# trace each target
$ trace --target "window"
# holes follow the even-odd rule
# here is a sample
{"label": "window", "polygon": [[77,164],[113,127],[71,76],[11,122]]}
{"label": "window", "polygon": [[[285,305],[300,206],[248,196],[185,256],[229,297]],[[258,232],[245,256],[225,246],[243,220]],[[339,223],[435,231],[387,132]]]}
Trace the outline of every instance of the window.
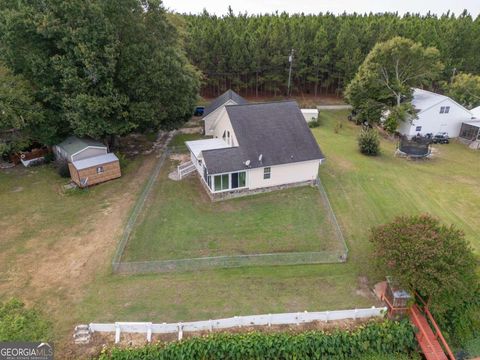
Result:
{"label": "window", "polygon": [[237,173],[239,174],[239,187],[245,187],[246,185],[246,172],[241,172]]}
{"label": "window", "polygon": [[217,191],[228,190],[229,188],[229,174],[225,174],[221,175],[215,175],[214,178],[214,190]]}
{"label": "window", "polygon": [[97,167],[96,170],[97,174],[105,173],[104,172],[104,170],[103,166],[99,166],[101,167]]}
{"label": "window", "polygon": [[207,184],[210,189],[212,189],[212,187],[211,176],[207,176]]}
{"label": "window", "polygon": [[445,109],[444,113],[446,114],[449,113],[450,107],[451,106],[446,106]]}
{"label": "window", "polygon": [[264,179],[270,179],[271,177],[271,168],[269,167],[265,167],[264,170]]}
{"label": "window", "polygon": [[231,188],[233,189],[238,188],[245,187],[246,183],[246,173],[244,172],[238,172],[236,173],[231,173]]}
{"label": "window", "polygon": [[416,130],[414,131],[419,132],[420,132],[422,128],[422,126],[416,126]]}

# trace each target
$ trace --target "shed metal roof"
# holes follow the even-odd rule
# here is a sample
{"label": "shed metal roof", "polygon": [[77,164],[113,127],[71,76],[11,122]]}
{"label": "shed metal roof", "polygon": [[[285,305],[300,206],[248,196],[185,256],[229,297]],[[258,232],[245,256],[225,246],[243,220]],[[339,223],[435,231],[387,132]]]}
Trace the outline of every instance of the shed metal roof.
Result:
{"label": "shed metal roof", "polygon": [[119,160],[117,156],[113,153],[109,153],[105,154],[80,160],[72,162],[72,163],[77,170],[81,170],[97,166],[100,166],[109,163],[114,162]]}
{"label": "shed metal roof", "polygon": [[101,142],[86,138],[79,138],[75,136],[70,136],[59,144],[57,146],[61,148],[70,156],[71,156],[88,147],[91,146],[99,147],[107,149],[107,147]]}

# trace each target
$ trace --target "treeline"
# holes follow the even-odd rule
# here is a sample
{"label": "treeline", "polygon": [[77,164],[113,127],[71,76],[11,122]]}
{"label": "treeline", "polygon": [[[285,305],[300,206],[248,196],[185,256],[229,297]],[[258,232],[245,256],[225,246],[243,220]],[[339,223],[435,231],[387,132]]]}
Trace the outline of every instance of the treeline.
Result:
{"label": "treeline", "polygon": [[290,50],[294,49],[292,72],[292,94],[340,94],[355,74],[359,66],[376,43],[400,36],[420,42],[425,46],[435,46],[440,52],[442,61],[445,66],[442,77],[446,81],[456,72],[480,73],[480,18],[473,19],[466,11],[458,16],[449,13],[442,16],[407,14],[401,17],[396,14],[341,15],[337,16],[328,13],[316,15],[300,15],[277,14],[260,15],[234,14],[230,8],[226,16],[219,17],[205,12],[199,15],[184,15],[188,25],[186,50],[191,62],[204,73],[202,94],[214,97],[230,87],[246,96],[285,94],[288,76]]}
{"label": "treeline", "polygon": [[98,139],[111,140],[114,136],[142,130],[175,127],[190,117],[197,98],[199,83],[199,74],[189,63],[184,51],[180,19],[166,12],[160,0],[97,0],[85,1],[37,0],[29,1],[5,0],[0,3],[0,154],[15,151],[35,141],[45,144],[54,144],[68,135],[88,136]]}

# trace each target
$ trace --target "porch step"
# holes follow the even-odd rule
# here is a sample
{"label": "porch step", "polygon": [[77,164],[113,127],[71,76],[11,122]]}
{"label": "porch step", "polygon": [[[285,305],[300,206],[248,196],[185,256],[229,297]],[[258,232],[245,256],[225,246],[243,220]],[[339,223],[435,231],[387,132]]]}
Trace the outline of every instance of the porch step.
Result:
{"label": "porch step", "polygon": [[87,344],[90,342],[91,338],[91,334],[90,329],[88,325],[79,325],[75,327],[75,331],[73,335],[74,340],[75,344]]}

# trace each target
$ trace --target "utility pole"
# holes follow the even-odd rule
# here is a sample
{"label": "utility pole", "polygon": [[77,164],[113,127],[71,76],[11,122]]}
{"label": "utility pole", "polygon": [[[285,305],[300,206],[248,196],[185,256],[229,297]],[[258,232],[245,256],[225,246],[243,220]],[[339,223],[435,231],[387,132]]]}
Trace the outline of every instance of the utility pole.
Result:
{"label": "utility pole", "polygon": [[456,68],[455,66],[452,71],[452,76],[450,80],[450,83],[452,83],[454,78],[456,74],[457,69]]}
{"label": "utility pole", "polygon": [[289,64],[290,62],[289,71],[288,81],[287,90],[287,96],[290,96],[291,77],[292,70],[292,66],[294,53],[294,49],[292,47],[289,57]]}

